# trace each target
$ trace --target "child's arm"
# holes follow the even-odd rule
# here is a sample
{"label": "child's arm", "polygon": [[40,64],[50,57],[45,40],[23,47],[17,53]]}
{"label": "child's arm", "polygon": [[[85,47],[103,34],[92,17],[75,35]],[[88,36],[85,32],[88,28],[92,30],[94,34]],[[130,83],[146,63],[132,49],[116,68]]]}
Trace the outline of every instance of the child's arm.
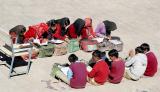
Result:
{"label": "child's arm", "polygon": [[72,78],[73,74],[72,70],[69,68],[67,74],[68,81],[69,80]]}

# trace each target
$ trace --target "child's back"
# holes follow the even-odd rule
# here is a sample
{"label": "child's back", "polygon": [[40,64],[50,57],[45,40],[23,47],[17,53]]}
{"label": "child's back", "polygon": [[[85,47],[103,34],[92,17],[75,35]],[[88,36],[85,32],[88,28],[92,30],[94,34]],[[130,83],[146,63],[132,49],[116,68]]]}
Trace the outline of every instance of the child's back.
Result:
{"label": "child's back", "polygon": [[72,69],[73,74],[73,78],[71,78],[70,82],[70,86],[74,88],[84,88],[86,84],[87,80],[86,77],[87,79],[87,74],[86,65],[84,63],[80,62],[74,62],[76,63],[72,63],[70,66],[71,71]]}

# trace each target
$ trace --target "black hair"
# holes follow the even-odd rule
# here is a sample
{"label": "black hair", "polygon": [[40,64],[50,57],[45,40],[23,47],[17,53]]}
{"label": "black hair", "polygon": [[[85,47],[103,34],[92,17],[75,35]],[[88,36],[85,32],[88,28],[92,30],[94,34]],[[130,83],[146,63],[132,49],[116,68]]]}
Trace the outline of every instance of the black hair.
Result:
{"label": "black hair", "polygon": [[45,31],[42,35],[42,38],[48,38],[48,32]]}
{"label": "black hair", "polygon": [[63,27],[66,25],[67,27],[70,23],[70,19],[67,17],[63,17],[63,18],[55,20],[56,25],[57,24],[60,24],[62,28]]}
{"label": "black hair", "polygon": [[117,29],[117,27],[116,23],[113,22],[108,20],[107,20],[103,21],[103,22],[105,26],[106,32],[106,36],[111,35],[111,31],[113,31]]}
{"label": "black hair", "polygon": [[141,44],[141,46],[144,51],[148,50],[146,51],[150,51],[150,47],[149,44],[145,43]]}
{"label": "black hair", "polygon": [[106,52],[104,51],[105,52],[101,52],[101,57],[102,57],[106,56]]}
{"label": "black hair", "polygon": [[51,40],[52,38],[52,34],[55,34],[55,28],[54,30],[50,27],[48,30],[48,39]]}
{"label": "black hair", "polygon": [[66,25],[67,27],[70,23],[70,19],[67,17],[66,17],[59,19],[55,20],[56,25],[57,24],[60,24],[61,30],[61,36],[63,36],[67,34],[67,32]]}
{"label": "black hair", "polygon": [[144,52],[141,46],[139,46],[135,48],[135,53],[144,53]]}
{"label": "black hair", "polygon": [[110,68],[111,68],[112,62],[108,60],[110,59],[106,58],[105,61],[109,67]]}
{"label": "black hair", "polygon": [[107,20],[103,21],[103,22],[107,31],[110,30],[108,31],[113,31],[117,29],[117,26],[115,22]]}
{"label": "black hair", "polygon": [[70,22],[69,18],[65,17],[62,19],[65,19],[65,23],[63,23],[67,26],[70,25]]}
{"label": "black hair", "polygon": [[85,25],[85,21],[83,19],[79,18],[78,19],[77,18],[73,24],[74,25],[76,34],[79,36],[81,35],[81,32],[82,30]]}
{"label": "black hair", "polygon": [[68,58],[69,62],[75,62],[79,59],[78,58],[75,54],[71,54]]}
{"label": "black hair", "polygon": [[97,50],[95,50],[92,54],[92,55],[101,59],[102,56],[101,51]]}
{"label": "black hair", "polygon": [[109,51],[108,54],[110,56],[115,56],[117,59],[119,56],[119,54],[117,50],[115,49],[113,49]]}
{"label": "black hair", "polygon": [[56,24],[54,19],[47,21],[47,25],[50,27],[56,26],[54,25]]}

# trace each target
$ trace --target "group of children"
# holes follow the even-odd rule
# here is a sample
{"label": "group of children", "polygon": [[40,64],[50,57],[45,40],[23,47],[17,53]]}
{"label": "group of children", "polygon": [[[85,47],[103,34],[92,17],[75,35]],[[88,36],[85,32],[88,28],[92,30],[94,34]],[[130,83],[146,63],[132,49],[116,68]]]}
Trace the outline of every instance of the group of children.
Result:
{"label": "group of children", "polygon": [[[133,50],[129,52],[129,56],[125,59],[120,58],[117,50],[113,49],[108,52],[109,60],[105,54],[105,52],[102,52],[98,50],[96,50],[92,53],[92,57],[91,61],[87,63],[82,61],[78,60],[78,58],[75,54],[71,54],[68,58],[68,59],[71,64],[69,65],[69,69],[66,75],[60,69],[60,68],[55,71],[54,72],[55,77],[62,80],[73,88],[84,88],[87,82],[88,82],[94,85],[99,86],[97,85],[102,85],[106,82],[108,82],[116,84],[120,83],[123,78],[124,77],[130,80],[137,81],[144,76],[153,77],[157,71],[158,65],[157,59],[153,52],[150,51],[150,47],[149,44],[145,43],[144,43],[140,46],[136,47],[134,52]],[[55,66],[54,65],[53,70],[55,70]],[[70,77],[67,76],[70,75]]]}
{"label": "group of children", "polygon": [[[40,51],[39,50],[39,45],[47,45],[49,41],[50,41],[53,39],[57,40],[61,40],[64,42],[60,45],[62,46],[66,46],[70,41],[70,39],[75,39],[80,43],[81,40],[86,39],[91,40],[94,38],[101,37],[109,39],[111,39],[111,31],[117,29],[116,25],[114,22],[106,20],[100,23],[95,30],[95,32],[93,31],[92,20],[91,18],[84,18],[86,19],[77,18],[71,25],[70,23],[70,19],[67,17],[63,17],[65,18],[57,19],[52,19],[46,22],[46,23],[44,22],[26,27],[23,25],[18,25],[9,30],[9,34],[10,34],[13,41],[13,43],[23,44],[26,43],[32,42],[35,48],[32,51],[32,58],[36,58],[38,55]],[[25,55],[21,57],[24,59],[28,59],[26,58],[29,56]],[[23,47],[22,45],[21,47]]]}
{"label": "group of children", "polygon": [[110,33],[111,35],[111,31],[115,30],[117,28],[115,23],[111,21],[106,20],[99,24],[95,30],[95,32],[93,31],[92,20],[91,18],[84,18],[86,19],[77,18],[71,25],[69,18],[65,17],[60,19],[55,20],[55,19],[50,20],[45,23],[44,22],[34,25],[27,27],[26,27],[22,25],[18,25],[13,28],[10,31],[9,29],[9,33],[14,39],[14,37],[18,37],[17,38],[16,42],[19,43],[26,43],[32,39],[39,39],[41,43],[45,42],[45,41],[53,39],[57,39],[61,40],[68,41],[68,39],[91,39],[95,37],[104,37],[109,39],[111,38]]}
{"label": "group of children", "polygon": [[[129,55],[124,61],[123,59],[119,57],[119,54],[117,50],[113,49],[108,52],[109,60],[106,56],[106,53],[98,50],[95,50],[92,54],[92,59],[87,64],[79,60],[77,56],[75,54],[71,54],[68,58],[69,62],[71,63],[69,66],[67,73],[65,75],[60,69],[59,64],[55,64],[53,69],[54,71],[53,75],[56,77],[60,79],[69,85],[73,88],[84,88],[87,82],[87,81],[92,84],[95,85],[102,85],[107,81],[115,84],[120,83],[123,78],[123,76],[127,78],[128,79],[134,80],[136,81],[140,79],[143,75],[153,77],[157,71],[157,68],[158,64],[157,59],[153,52],[150,51],[150,47],[147,43],[143,43],[142,45],[136,48],[135,47],[135,51],[131,51],[130,50]],[[80,18],[76,19],[70,26],[70,22],[69,18],[65,17],[60,19],[54,20],[55,19],[50,20],[45,23],[41,23],[36,25],[31,26],[30,25],[26,31],[26,29],[23,25],[19,25],[13,28],[9,31],[10,36],[11,35],[13,42],[23,44],[21,43],[26,43],[34,39],[38,39],[40,43],[44,43],[49,41],[47,40],[55,39],[59,39],[68,42],[69,39],[79,39],[77,40],[86,39],[91,39],[96,37],[100,37],[104,38],[111,39],[111,31],[116,30],[117,28],[115,23],[111,21],[106,20],[100,23],[95,30],[95,33],[93,30],[92,24],[92,20],[91,18],[87,18],[83,19]],[[18,39],[13,39],[16,37]]]}

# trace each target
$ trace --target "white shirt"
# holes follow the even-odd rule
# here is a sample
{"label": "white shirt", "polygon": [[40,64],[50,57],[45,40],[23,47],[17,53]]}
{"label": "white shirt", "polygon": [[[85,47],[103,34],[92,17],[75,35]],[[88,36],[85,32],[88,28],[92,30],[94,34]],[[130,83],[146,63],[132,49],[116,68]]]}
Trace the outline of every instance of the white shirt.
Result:
{"label": "white shirt", "polygon": [[129,68],[130,72],[135,76],[135,79],[139,79],[144,73],[146,69],[147,65],[147,58],[145,54],[139,53],[135,55],[136,56],[130,57],[128,58],[125,64],[125,66]]}

